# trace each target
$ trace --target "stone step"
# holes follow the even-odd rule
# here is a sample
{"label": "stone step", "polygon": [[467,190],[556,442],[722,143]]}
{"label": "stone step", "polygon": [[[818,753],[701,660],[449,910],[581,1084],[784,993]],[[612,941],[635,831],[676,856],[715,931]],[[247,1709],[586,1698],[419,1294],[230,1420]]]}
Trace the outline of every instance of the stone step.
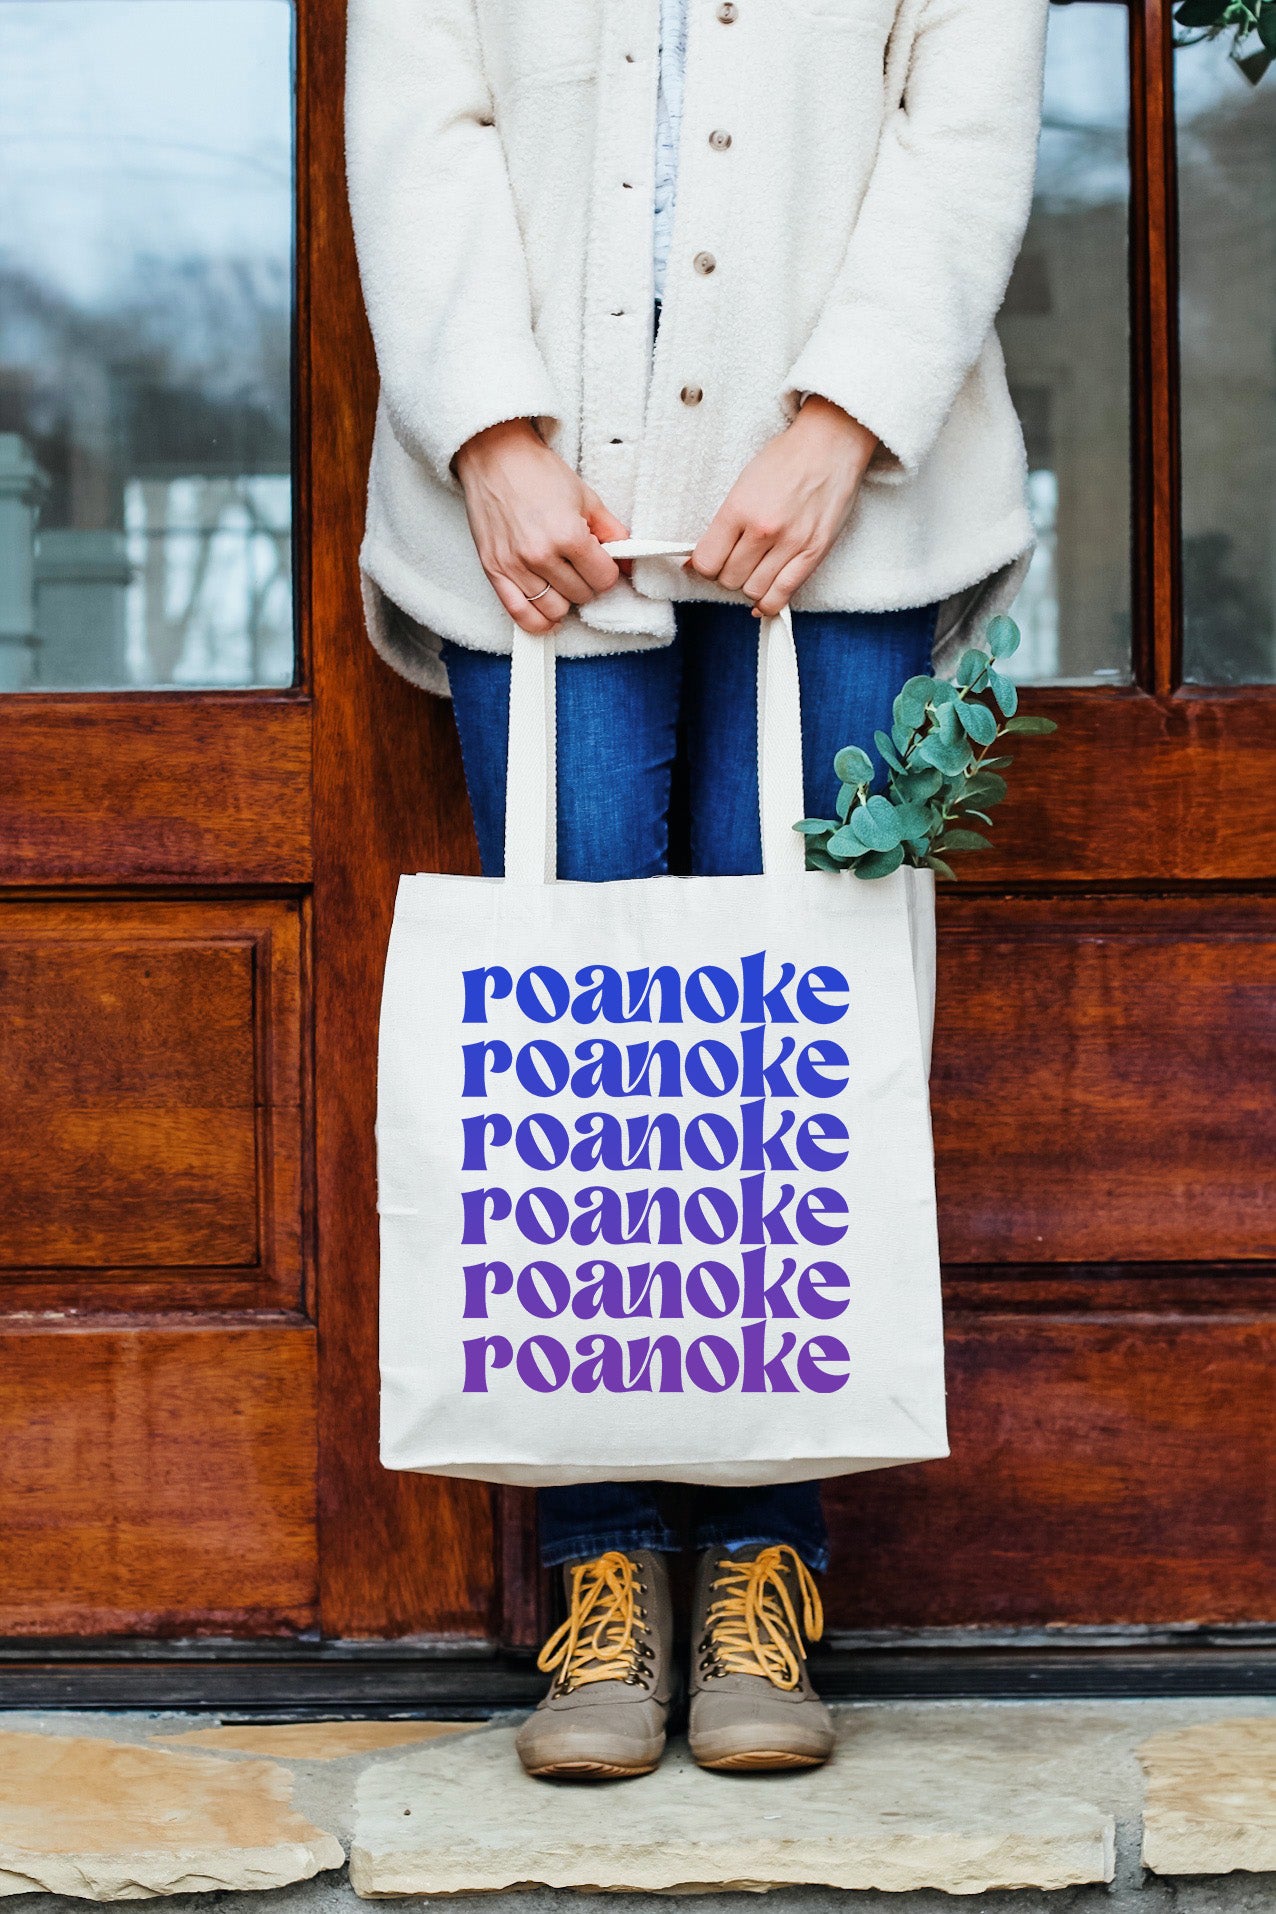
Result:
{"label": "stone step", "polygon": [[577,1787],[530,1782],[517,1765],[510,1719],[474,1724],[376,1720],[216,1725],[187,1716],[9,1716],[0,1732],[0,1895],[37,1891],[30,1914],[68,1914],[86,1901],[169,1896],[195,1911],[202,1893],[222,1890],[221,1914],[355,1914],[361,1898],[423,1896],[519,1893],[510,1914],[534,1914],[564,1890],[722,1896],[772,1886],[809,1908],[837,1889],[840,1905],[932,1914],[952,1895],[984,1912],[1040,1914],[1047,1906],[1087,1913],[1276,1914],[1276,1701],[905,1703],[838,1707],[839,1748],[827,1769],[785,1776],[718,1776],[698,1771],[676,1739],[656,1774],[636,1781]]}

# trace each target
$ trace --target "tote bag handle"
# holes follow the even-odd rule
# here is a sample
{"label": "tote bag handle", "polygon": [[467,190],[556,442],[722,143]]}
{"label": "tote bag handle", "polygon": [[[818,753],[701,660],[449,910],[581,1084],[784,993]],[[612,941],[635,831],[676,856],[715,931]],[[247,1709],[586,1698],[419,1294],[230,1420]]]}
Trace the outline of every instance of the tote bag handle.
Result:
{"label": "tote bag handle", "polygon": [[[506,878],[539,886],[556,878],[556,659],[554,638],[534,637],[513,624],[505,844]],[[757,687],[759,807],[764,874],[789,879],[805,874],[805,839],[792,827],[804,813],[798,671],[791,615],[787,607],[777,617],[760,620]],[[694,546],[677,542],[631,539],[607,543],[604,548],[616,559],[689,556]]]}

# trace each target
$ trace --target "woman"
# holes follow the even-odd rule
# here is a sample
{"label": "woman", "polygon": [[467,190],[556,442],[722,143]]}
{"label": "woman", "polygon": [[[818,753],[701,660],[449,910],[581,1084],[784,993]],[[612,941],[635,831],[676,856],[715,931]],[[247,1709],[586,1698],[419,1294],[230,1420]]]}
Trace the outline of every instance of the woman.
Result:
{"label": "woman", "polygon": [[[558,644],[559,876],[600,881],[665,872],[674,750],[685,761],[694,873],[758,871],[755,681],[757,616],[795,606],[808,812],[833,815],[835,751],[886,726],[899,683],[955,651],[1015,594],[1031,546],[1023,448],[993,327],[1030,206],[1047,0],[352,0],[347,95],[349,183],[359,262],[382,377],[361,565],[371,641],[412,681],[453,697],[484,873],[501,873],[511,621]],[[543,1560],[564,1567],[570,1614],[540,1656],[553,1686],[518,1738],[523,1765],[539,1776],[644,1774],[659,1760],[676,1679],[666,1555],[680,1544],[656,1484],[618,1483],[541,1491]],[[810,1683],[804,1650],[823,1625],[813,1575],[827,1565],[818,1483],[699,1492],[689,1741],[702,1766],[749,1769],[815,1766],[832,1750],[831,1721]],[[637,537],[699,540],[686,567],[651,559],[621,568],[602,546],[632,530]]]}

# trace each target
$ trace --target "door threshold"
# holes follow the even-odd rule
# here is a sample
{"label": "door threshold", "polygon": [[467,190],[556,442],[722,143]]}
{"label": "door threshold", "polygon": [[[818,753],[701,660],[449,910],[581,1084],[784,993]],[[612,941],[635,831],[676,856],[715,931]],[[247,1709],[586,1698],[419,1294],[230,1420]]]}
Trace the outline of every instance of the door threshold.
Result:
{"label": "door threshold", "polygon": [[[530,1656],[505,1653],[488,1643],[197,1640],[184,1642],[92,1641],[0,1643],[0,1710],[198,1710],[236,1718],[286,1719],[353,1714],[467,1720],[534,1705],[545,1685]],[[1241,1696],[1276,1695],[1276,1626],[1205,1629],[1065,1629],[1029,1632],[966,1630],[836,1637],[812,1657],[812,1676],[827,1699],[841,1701]]]}

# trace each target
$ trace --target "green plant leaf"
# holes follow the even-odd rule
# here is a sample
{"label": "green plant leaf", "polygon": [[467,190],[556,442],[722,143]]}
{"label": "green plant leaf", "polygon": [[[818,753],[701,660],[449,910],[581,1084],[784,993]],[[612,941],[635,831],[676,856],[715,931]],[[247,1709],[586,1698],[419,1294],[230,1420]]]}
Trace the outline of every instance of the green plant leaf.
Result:
{"label": "green plant leaf", "polygon": [[1182,0],[1182,4],[1175,11],[1174,18],[1179,25],[1189,29],[1205,28],[1215,24],[1221,24],[1226,8],[1226,0]]}
{"label": "green plant leaf", "polygon": [[1018,649],[1021,639],[1019,628],[1012,618],[1003,614],[994,617],[989,623],[985,634],[992,657],[999,659],[1010,656]]}
{"label": "green plant leaf", "polygon": [[978,744],[987,745],[995,741],[998,731],[997,719],[987,706],[972,700],[961,701],[956,708],[961,725],[972,739]]}
{"label": "green plant leaf", "polygon": [[972,648],[964,653],[957,668],[956,678],[958,683],[973,688],[978,687],[990,664],[988,653]]}
{"label": "green plant leaf", "polygon": [[843,826],[832,835],[824,848],[833,856],[844,859],[852,859],[862,854],[865,848],[864,844],[849,826]]}
{"label": "green plant leaf", "polygon": [[930,685],[929,703],[938,710],[954,702],[960,696],[957,689],[948,679],[930,678],[925,681]]}
{"label": "green plant leaf", "polygon": [[933,820],[929,808],[916,804],[902,804],[893,806],[894,820],[902,838],[909,839],[929,837]]}
{"label": "green plant leaf", "polygon": [[916,749],[916,756],[921,762],[931,765],[946,777],[952,777],[964,771],[972,756],[971,745],[964,734],[951,743],[935,735],[927,736]]}
{"label": "green plant leaf", "polygon": [[1057,724],[1051,719],[1035,714],[1020,714],[1009,717],[1003,728],[1004,733],[1011,734],[1044,736],[1055,732],[1058,728]]}
{"label": "green plant leaf", "polygon": [[838,751],[835,757],[833,767],[835,774],[844,783],[854,787],[871,783],[874,773],[872,761],[863,750],[855,746],[847,746]]}
{"label": "green plant leaf", "polygon": [[889,850],[872,852],[860,859],[855,868],[855,877],[869,879],[885,877],[900,867],[904,860],[904,852],[901,845]]}
{"label": "green plant leaf", "polygon": [[937,768],[925,764],[918,764],[892,783],[901,801],[908,803],[926,802],[937,794],[944,784],[944,776]]}
{"label": "green plant leaf", "polygon": [[1012,680],[994,670],[990,675],[990,688],[1000,709],[1008,718],[1017,710],[1018,696],[1016,687]]}
{"label": "green plant leaf", "polygon": [[915,730],[922,723],[936,681],[928,675],[917,675],[907,680],[894,700],[893,718]]}
{"label": "green plant leaf", "polygon": [[877,750],[888,767],[897,772],[902,772],[904,768],[903,760],[898,754],[890,737],[883,731],[877,730],[874,735],[874,740]]}
{"label": "green plant leaf", "polygon": [[885,797],[878,795],[870,798],[850,815],[848,827],[860,841],[862,847],[871,851],[886,852],[898,847],[904,834],[897,821],[897,812]]}
{"label": "green plant leaf", "polygon": [[1257,22],[1257,32],[1264,48],[1270,56],[1276,57],[1276,5],[1269,4],[1260,10]]}
{"label": "green plant leaf", "polygon": [[1014,761],[1013,757],[1008,755],[992,757],[984,757],[981,761],[980,766],[981,772],[986,772],[998,771],[1010,767]]}
{"label": "green plant leaf", "polygon": [[835,802],[838,819],[844,823],[851,809],[858,799],[858,791],[856,787],[848,784],[842,784],[839,788]]}
{"label": "green plant leaf", "polygon": [[955,810],[952,814],[955,819],[960,820],[978,819],[992,828],[993,821],[987,813],[975,807],[963,804],[959,809]]}
{"label": "green plant leaf", "polygon": [[932,851],[925,857],[925,865],[940,876],[951,881],[956,881],[956,874],[946,862]]}
{"label": "green plant leaf", "polygon": [[991,806],[1004,801],[1008,788],[1006,780],[997,773],[982,767],[966,783],[963,794],[964,799]]}
{"label": "green plant leaf", "polygon": [[837,826],[832,820],[804,819],[792,826],[794,830],[810,837],[816,836],[836,830]]}
{"label": "green plant leaf", "polygon": [[969,830],[958,829],[947,831],[936,843],[936,849],[945,852],[972,852],[985,850],[991,848],[988,840],[980,834]]}
{"label": "green plant leaf", "polygon": [[823,849],[808,842],[806,853],[806,868],[837,873],[844,868]]}

